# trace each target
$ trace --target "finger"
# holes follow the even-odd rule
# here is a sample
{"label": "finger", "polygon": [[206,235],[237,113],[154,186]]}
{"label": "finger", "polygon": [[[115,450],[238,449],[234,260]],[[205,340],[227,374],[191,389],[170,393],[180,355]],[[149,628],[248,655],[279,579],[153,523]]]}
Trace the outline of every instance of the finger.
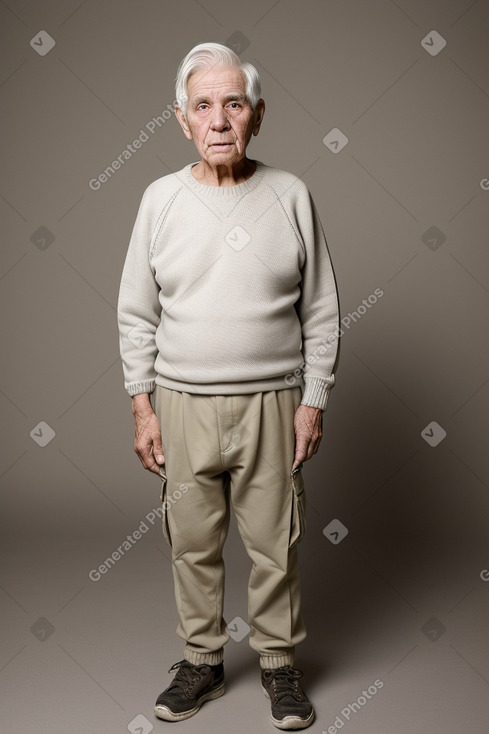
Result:
{"label": "finger", "polygon": [[302,462],[309,458],[307,455],[307,446],[303,440],[296,443],[294,461],[292,469],[293,470]]}
{"label": "finger", "polygon": [[[134,449],[137,454],[140,461],[144,469],[158,472],[159,470],[159,465],[156,463],[150,447],[146,446],[148,445],[141,446],[136,443]],[[156,470],[155,467],[158,467]]]}
{"label": "finger", "polygon": [[294,471],[297,467],[298,466],[305,461],[306,461],[306,458],[302,458],[298,455],[296,455],[294,459],[294,462],[292,466],[292,471]]}
{"label": "finger", "polygon": [[140,456],[141,462],[144,468],[149,471],[153,473],[159,474],[160,468],[161,468],[160,464],[156,462],[154,457],[150,451],[146,451],[143,456]]}
{"label": "finger", "polygon": [[154,473],[161,476],[160,473],[161,466],[159,464],[155,463],[151,464],[153,465],[147,467],[147,469],[153,473]]}
{"label": "finger", "polygon": [[153,445],[153,454],[156,461],[159,465],[165,464],[165,459],[162,445],[161,436],[155,439]]}

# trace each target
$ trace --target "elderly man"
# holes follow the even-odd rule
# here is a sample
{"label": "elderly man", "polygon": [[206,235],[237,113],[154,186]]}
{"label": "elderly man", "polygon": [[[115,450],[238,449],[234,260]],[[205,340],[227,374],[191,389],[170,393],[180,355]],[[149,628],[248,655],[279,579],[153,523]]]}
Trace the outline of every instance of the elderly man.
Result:
{"label": "elderly man", "polygon": [[[294,667],[294,648],[306,635],[301,614],[297,546],[304,533],[305,500],[302,465],[316,453],[322,436],[322,416],[333,383],[339,328],[335,279],[321,223],[307,187],[297,176],[245,156],[250,137],[258,134],[265,110],[258,72],[224,45],[209,43],[196,45],[181,62],[177,73],[175,113],[186,137],[194,143],[201,159],[151,183],[144,192],[131,237],[120,286],[118,315],[125,387],[131,397],[135,426],[135,450],[145,468],[162,476],[163,533],[171,550],[176,602],[179,616],[177,634],[185,640],[184,659],[172,665],[176,677],[156,701],[155,716],[177,722],[196,714],[203,702],[224,694],[223,647],[237,627],[228,628],[223,616],[224,568],[222,553],[232,505],[240,534],[252,564],[248,592],[249,645],[259,654],[262,687],[271,700],[273,725],[282,729],[300,729],[311,725],[315,713],[301,686],[302,672]],[[238,620],[240,635],[248,631],[245,620]]]}

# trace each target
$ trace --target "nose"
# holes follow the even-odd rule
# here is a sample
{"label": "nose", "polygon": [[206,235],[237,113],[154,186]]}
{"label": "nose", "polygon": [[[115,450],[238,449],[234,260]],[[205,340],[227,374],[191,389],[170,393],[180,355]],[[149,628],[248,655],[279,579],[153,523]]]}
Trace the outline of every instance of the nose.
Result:
{"label": "nose", "polygon": [[226,114],[224,109],[220,106],[216,106],[213,111],[211,123],[211,127],[217,130],[221,130],[225,129],[229,127],[229,122]]}

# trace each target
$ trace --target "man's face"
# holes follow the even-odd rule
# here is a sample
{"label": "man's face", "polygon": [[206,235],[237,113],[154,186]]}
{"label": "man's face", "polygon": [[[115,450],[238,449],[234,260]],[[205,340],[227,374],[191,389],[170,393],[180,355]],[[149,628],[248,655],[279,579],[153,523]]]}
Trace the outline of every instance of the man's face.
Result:
{"label": "man's face", "polygon": [[214,167],[220,165],[231,165],[244,158],[247,146],[252,134],[258,134],[259,129],[264,110],[264,102],[260,99],[253,113],[245,95],[246,88],[243,74],[235,67],[218,65],[196,72],[189,77],[187,88],[188,97],[186,119],[180,109],[176,107],[176,114],[187,138],[193,140],[202,159]]}

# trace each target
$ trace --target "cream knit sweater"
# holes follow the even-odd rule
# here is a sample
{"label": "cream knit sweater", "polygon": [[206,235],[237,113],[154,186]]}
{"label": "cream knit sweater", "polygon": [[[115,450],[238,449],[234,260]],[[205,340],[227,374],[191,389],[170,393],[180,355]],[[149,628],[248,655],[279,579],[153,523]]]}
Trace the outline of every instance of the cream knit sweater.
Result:
{"label": "cream knit sweater", "polygon": [[125,388],[130,395],[154,391],[155,383],[179,391],[206,394],[233,394],[283,389],[299,385],[302,389],[302,403],[325,410],[329,392],[334,383],[333,367],[335,362],[339,330],[338,301],[334,275],[322,226],[307,186],[297,176],[257,161],[256,171],[248,180],[235,186],[219,187],[200,184],[191,173],[192,163],[153,182],[145,189],[131,236],[120,285],[118,319]]}

